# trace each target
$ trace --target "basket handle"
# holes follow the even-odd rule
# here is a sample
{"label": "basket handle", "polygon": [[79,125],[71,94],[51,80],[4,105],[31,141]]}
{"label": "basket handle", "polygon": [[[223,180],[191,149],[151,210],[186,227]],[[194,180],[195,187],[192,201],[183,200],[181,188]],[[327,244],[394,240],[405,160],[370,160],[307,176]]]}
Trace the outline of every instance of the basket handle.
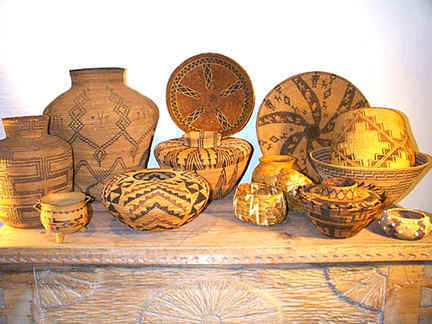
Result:
{"label": "basket handle", "polygon": [[37,203],[33,205],[33,208],[39,211],[40,213],[41,211],[41,205],[39,200]]}

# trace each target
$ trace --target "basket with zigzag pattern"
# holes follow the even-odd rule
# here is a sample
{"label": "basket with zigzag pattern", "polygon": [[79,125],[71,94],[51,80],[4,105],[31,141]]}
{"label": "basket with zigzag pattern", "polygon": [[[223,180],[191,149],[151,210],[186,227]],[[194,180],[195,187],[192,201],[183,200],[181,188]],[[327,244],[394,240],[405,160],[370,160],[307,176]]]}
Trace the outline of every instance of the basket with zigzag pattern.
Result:
{"label": "basket with zigzag pattern", "polygon": [[154,150],[155,156],[161,168],[172,168],[178,170],[184,170],[193,171],[204,178],[209,182],[211,189],[211,199],[219,199],[225,196],[231,192],[243,174],[251,156],[252,152],[252,146],[246,140],[228,137],[222,139],[219,145],[208,147],[194,147],[182,138],[174,139],[159,143]]}
{"label": "basket with zigzag pattern", "polygon": [[145,169],[132,172],[123,173],[114,177],[107,182],[102,191],[101,201],[111,214],[121,222],[136,230],[155,231],[161,231],[180,227],[196,218],[206,206],[209,198],[210,189],[206,180],[193,172],[183,171],[176,171],[172,169]]}
{"label": "basket with zigzag pattern", "polygon": [[414,165],[415,161],[414,152],[408,134],[407,125],[401,113],[393,109],[383,108],[365,108],[346,112],[340,115],[335,121],[334,134],[331,143],[331,160],[332,164],[353,167],[376,168],[405,168]]}

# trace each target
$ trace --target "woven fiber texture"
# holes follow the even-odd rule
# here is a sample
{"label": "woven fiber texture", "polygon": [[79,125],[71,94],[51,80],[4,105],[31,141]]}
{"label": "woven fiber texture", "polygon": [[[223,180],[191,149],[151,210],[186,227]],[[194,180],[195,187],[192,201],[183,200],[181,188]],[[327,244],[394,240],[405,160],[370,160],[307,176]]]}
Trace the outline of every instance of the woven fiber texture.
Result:
{"label": "woven fiber texture", "polygon": [[206,206],[210,192],[209,184],[201,177],[192,172],[169,169],[146,169],[133,172],[128,172],[114,177],[105,185],[101,199],[103,204],[113,216],[123,223],[136,230],[161,231],[179,227],[196,218]]}
{"label": "woven fiber texture", "polygon": [[[325,235],[336,238],[346,238],[354,236],[378,217],[383,205],[384,195],[380,190],[370,186],[358,186],[355,182],[348,179],[340,178],[330,178],[329,184],[324,183],[316,185],[313,184],[298,188],[298,198],[302,203],[306,214],[317,229]],[[348,181],[350,183],[345,186]],[[332,181],[334,179],[339,181]]]}
{"label": "woven fiber texture", "polygon": [[257,183],[243,183],[238,186],[233,201],[234,211],[237,218],[244,221],[257,225],[273,225],[278,224],[284,221],[287,215],[287,209],[285,200],[282,191],[270,185]]}
{"label": "woven fiber texture", "polygon": [[147,166],[151,143],[159,116],[158,108],[150,99],[130,88],[125,83],[124,76],[125,70],[121,68],[99,68],[95,69],[71,70],[72,88],[59,96],[45,108],[44,114],[51,116],[50,134],[58,136],[70,143],[73,149],[74,157],[74,181],[75,189],[86,193],[99,200],[104,182],[113,175],[122,173],[129,169],[141,169]]}
{"label": "woven fiber texture", "polygon": [[288,210],[297,212],[302,213],[304,212],[303,204],[301,202],[297,197],[297,189],[301,186],[312,184],[312,180],[307,177],[301,173],[295,170],[291,169],[284,169],[279,172],[275,186],[279,189],[283,191],[286,200],[288,205]]}
{"label": "woven fiber texture", "polygon": [[250,119],[254,106],[254,93],[251,80],[244,69],[233,60],[220,54],[212,53],[205,53],[191,57],[178,66],[171,76],[167,86],[166,99],[169,112],[173,120],[179,128],[187,132],[193,130],[197,131],[201,130],[216,131],[225,136],[230,136],[240,131]]}
{"label": "woven fiber texture", "polygon": [[327,147],[311,152],[311,160],[321,178],[338,177],[351,178],[361,183],[370,184],[379,187],[385,192],[386,196],[385,205],[388,205],[401,199],[409,192],[412,187],[420,178],[423,172],[427,170],[431,164],[432,158],[427,154],[415,152],[415,165],[411,167],[399,169],[382,168],[378,169],[370,168],[348,167],[336,165],[330,163],[331,148]]}
{"label": "woven fiber texture", "polygon": [[332,164],[355,167],[378,168],[405,168],[414,165],[415,161],[414,152],[410,143],[405,122],[401,114],[396,110],[381,108],[367,108],[347,112],[339,116],[336,121],[334,131],[335,135],[332,139],[331,149],[332,147],[331,160]]}
{"label": "woven fiber texture", "polygon": [[264,156],[259,158],[259,164],[255,168],[252,175],[252,182],[265,183],[271,185],[275,185],[277,178],[278,174],[284,169],[292,169],[297,159],[289,155],[280,155],[276,154],[274,155],[270,155]]}
{"label": "woven fiber texture", "polygon": [[2,119],[7,138],[0,141],[0,221],[10,226],[18,228],[41,227],[39,214],[33,207],[42,196],[52,192],[68,192],[73,190],[73,159],[71,146],[59,137],[48,135],[48,116],[29,116],[25,117],[15,117]]}
{"label": "woven fiber texture", "polygon": [[183,134],[184,145],[190,147],[207,148],[216,147],[221,144],[222,135],[220,133],[211,131],[193,131]]}
{"label": "woven fiber texture", "polygon": [[431,234],[431,221],[429,216],[424,212],[417,210],[401,208],[390,208],[385,211],[379,222],[382,229],[387,235],[406,240],[419,240]]}
{"label": "woven fiber texture", "polygon": [[264,99],[259,109],[256,125],[258,141],[263,155],[274,154],[290,154],[297,158],[297,163],[301,172],[313,180],[318,182],[318,175],[311,164],[309,153],[314,150],[323,147],[330,146],[330,141],[334,135],[334,122],[339,115],[345,112],[369,106],[368,102],[359,89],[346,79],[331,73],[315,71],[292,76],[274,87]]}
{"label": "woven fiber texture", "polygon": [[204,178],[209,182],[211,189],[211,195],[212,199],[219,199],[225,196],[232,191],[244,172],[252,153],[252,146],[246,141],[242,139],[232,138],[224,138],[219,146],[208,148],[200,148],[185,146],[182,138],[178,139],[174,139],[159,143],[155,148],[154,153],[161,168],[172,168],[178,170],[184,170],[193,171]]}
{"label": "woven fiber texture", "polygon": [[47,231],[63,234],[57,237],[61,239],[59,243],[63,242],[63,235],[73,233],[85,228],[88,224],[90,220],[87,205],[87,203],[91,198],[80,192],[71,192],[69,193],[51,193],[41,198],[40,205],[40,216],[42,224]]}

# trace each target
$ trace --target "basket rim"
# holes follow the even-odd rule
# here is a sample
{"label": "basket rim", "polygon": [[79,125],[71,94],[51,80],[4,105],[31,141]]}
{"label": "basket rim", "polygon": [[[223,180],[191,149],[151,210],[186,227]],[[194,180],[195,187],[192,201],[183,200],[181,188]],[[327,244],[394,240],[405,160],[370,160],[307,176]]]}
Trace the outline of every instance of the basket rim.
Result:
{"label": "basket rim", "polygon": [[422,169],[431,164],[432,160],[432,156],[426,153],[418,152],[414,152],[416,157],[419,156],[424,157],[427,161],[423,164],[411,166],[407,168],[375,168],[355,167],[343,166],[323,161],[318,159],[314,154],[320,153],[324,151],[331,151],[331,147],[323,147],[310,152],[309,151],[309,155],[313,163],[337,169],[346,170],[359,170],[365,172],[371,172],[375,171],[386,172],[405,171],[418,169]]}

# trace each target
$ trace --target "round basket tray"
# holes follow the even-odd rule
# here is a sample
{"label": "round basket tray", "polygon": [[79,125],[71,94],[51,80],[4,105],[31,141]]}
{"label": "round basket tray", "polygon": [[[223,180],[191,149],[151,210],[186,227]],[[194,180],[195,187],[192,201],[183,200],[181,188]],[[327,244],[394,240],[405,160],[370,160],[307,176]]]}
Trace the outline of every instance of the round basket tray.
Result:
{"label": "round basket tray", "polygon": [[244,127],[250,118],[254,107],[254,93],[251,80],[244,69],[238,63],[223,55],[212,53],[205,53],[191,57],[184,62],[172,73],[167,86],[166,99],[169,112],[174,122],[185,132],[203,130],[220,132],[223,136],[228,136],[238,132]]}
{"label": "round basket tray", "polygon": [[369,106],[368,102],[361,92],[347,80],[337,75],[325,72],[308,72],[293,76],[282,82],[270,91],[262,102],[258,113],[256,126],[259,143],[263,155],[274,154],[290,154],[297,158],[297,163],[300,169],[299,171],[315,181],[319,180],[318,176],[311,164],[308,153],[316,149],[330,145],[330,141],[333,136],[334,124],[337,117],[347,111]]}

